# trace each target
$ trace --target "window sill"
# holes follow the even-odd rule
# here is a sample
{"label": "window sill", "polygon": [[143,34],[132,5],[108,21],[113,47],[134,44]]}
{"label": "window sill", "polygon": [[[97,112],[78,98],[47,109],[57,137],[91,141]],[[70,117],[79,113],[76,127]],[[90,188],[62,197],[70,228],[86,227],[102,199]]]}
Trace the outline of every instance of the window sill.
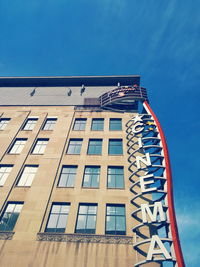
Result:
{"label": "window sill", "polygon": [[37,241],[44,241],[63,242],[67,242],[86,243],[95,243],[114,244],[122,244],[133,245],[133,240],[132,236],[128,236],[124,235],[125,236],[119,235],[106,235],[86,234],[75,234],[57,233],[38,233],[37,236]]}
{"label": "window sill", "polygon": [[0,240],[12,240],[12,238],[15,232],[9,231],[0,231]]}

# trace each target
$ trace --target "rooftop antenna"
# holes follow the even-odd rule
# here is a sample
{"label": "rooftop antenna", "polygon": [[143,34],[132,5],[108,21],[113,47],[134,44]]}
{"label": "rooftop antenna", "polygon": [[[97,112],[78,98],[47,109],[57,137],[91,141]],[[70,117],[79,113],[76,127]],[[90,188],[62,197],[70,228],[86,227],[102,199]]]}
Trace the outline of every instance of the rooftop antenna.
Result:
{"label": "rooftop antenna", "polygon": [[36,86],[30,94],[31,97],[34,96],[34,95],[36,91],[35,88],[36,90]]}
{"label": "rooftop antenna", "polygon": [[80,91],[80,95],[83,96],[81,95],[85,92],[85,88],[84,84],[83,84]]}
{"label": "rooftop antenna", "polygon": [[72,92],[72,91],[69,87],[67,94],[69,96],[71,96]]}

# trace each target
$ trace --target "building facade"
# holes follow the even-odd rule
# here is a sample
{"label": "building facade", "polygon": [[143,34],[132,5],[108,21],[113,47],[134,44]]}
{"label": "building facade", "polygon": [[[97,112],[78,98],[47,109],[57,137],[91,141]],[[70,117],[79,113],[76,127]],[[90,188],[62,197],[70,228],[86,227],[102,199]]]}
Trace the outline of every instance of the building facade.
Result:
{"label": "building facade", "polygon": [[[170,220],[169,208],[162,198],[163,208],[157,207],[157,216],[151,206],[146,206],[146,213],[140,214],[142,210],[141,205],[154,205],[153,189],[150,184],[151,176],[143,178],[154,171],[147,171],[147,167],[154,168],[150,161],[153,151],[148,151],[149,158],[145,157],[146,153],[138,141],[138,137],[144,141],[146,137],[142,137],[142,130],[149,133],[156,132],[154,120],[145,112],[144,119],[147,128],[143,128],[139,111],[139,102],[148,104],[146,90],[140,87],[140,76],[61,77],[0,78],[0,90],[1,94],[0,105],[0,229],[0,266],[68,266],[81,267],[90,266],[103,267],[156,266],[171,264],[165,266],[184,266],[184,263],[178,260],[177,249],[170,229],[166,238],[152,241],[151,237],[158,238],[157,224],[169,228]],[[158,189],[166,194],[169,190],[166,186],[163,173],[163,179]],[[140,195],[140,187],[135,175],[139,180],[142,176],[144,189]],[[155,166],[162,166],[164,156],[160,156],[160,163]],[[144,222],[144,214],[151,219]],[[135,144],[139,145],[139,149],[135,148]],[[167,212],[164,220],[163,212]],[[170,243],[165,246],[165,241]]]}

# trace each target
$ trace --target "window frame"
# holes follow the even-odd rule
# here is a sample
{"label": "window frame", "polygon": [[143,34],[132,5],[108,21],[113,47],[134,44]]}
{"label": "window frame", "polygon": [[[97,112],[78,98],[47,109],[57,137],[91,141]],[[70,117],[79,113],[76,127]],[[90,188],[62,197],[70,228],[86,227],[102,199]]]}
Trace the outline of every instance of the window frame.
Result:
{"label": "window frame", "polygon": [[[36,155],[43,155],[45,152],[47,146],[49,142],[49,138],[37,138],[34,144],[32,149],[31,150],[31,154]],[[39,147],[39,144],[36,144],[41,141],[47,141],[46,145],[42,144],[40,144],[40,147],[39,152],[36,153],[36,152],[33,151],[35,150],[38,145]],[[44,150],[41,152],[40,151],[42,147],[43,147],[45,146]]]}
{"label": "window frame", "polygon": [[[5,229],[1,229],[1,227],[0,228],[0,231],[4,232],[4,231],[8,232],[12,232],[14,229],[18,220],[20,214],[22,209],[23,209],[24,202],[18,201],[8,201],[0,216],[0,226],[1,226],[1,224],[2,221],[6,212],[6,209],[7,211],[9,205],[15,205],[14,210],[13,208],[13,212],[16,207],[16,205],[21,205],[20,211],[16,214],[18,214],[16,219],[15,220],[15,221],[12,226],[11,229],[8,229],[8,227]],[[11,221],[12,221],[12,219],[10,215],[8,221],[8,222]],[[6,225],[9,225],[7,222]],[[11,213],[14,214],[14,212]],[[8,211],[7,213],[9,213]]]}
{"label": "window frame", "polygon": [[[97,215],[98,211],[98,204],[96,203],[79,203],[77,214],[75,229],[74,233],[85,234],[95,234],[96,232]],[[85,216],[87,217],[83,220],[85,221],[84,223],[85,225],[83,229],[85,230],[83,231],[77,229],[77,228],[79,221],[79,216]],[[86,230],[91,228],[87,228],[88,224],[88,218],[91,218],[92,216],[95,217],[94,223],[95,221],[95,227],[90,229],[94,231],[88,231]],[[80,207],[83,206],[87,206],[87,213],[80,213]],[[88,211],[90,207],[96,207],[96,213],[93,213],[89,214]],[[79,229],[81,229],[80,227]]]}
{"label": "window frame", "polygon": [[[68,144],[66,152],[67,155],[80,155],[81,153],[82,146],[83,140],[82,138],[70,138],[68,142]],[[73,153],[69,153],[69,149],[71,149],[70,146],[70,142],[71,142],[74,141],[81,141],[81,143],[80,145],[79,143],[77,147],[77,144],[74,145],[75,144],[71,144],[71,147],[73,147]],[[80,150],[78,150],[78,153],[74,153],[74,152],[77,148],[78,147],[80,148]]]}
{"label": "window frame", "polygon": [[[103,139],[97,138],[90,138],[88,141],[87,155],[102,155],[102,149],[103,143]],[[95,141],[100,141],[101,143],[101,145],[95,145],[97,144],[91,145],[90,142],[94,142]],[[94,149],[95,152],[97,150],[98,152],[98,147],[99,147],[101,148],[99,152],[100,153],[92,153],[89,151]]]}
{"label": "window frame", "polygon": [[[104,131],[104,118],[92,118],[91,127],[91,131]],[[97,129],[93,129],[94,125],[96,128]],[[95,123],[97,122],[103,122],[101,123]]]}
{"label": "window frame", "polygon": [[[85,131],[87,120],[87,118],[75,118],[73,126],[73,131]],[[85,123],[76,123],[79,121],[83,121]],[[76,127],[79,126],[78,129],[75,129],[75,127]],[[79,129],[82,128],[83,125],[83,129]]]}
{"label": "window frame", "polygon": [[[44,232],[49,233],[65,233],[66,231],[67,226],[68,218],[70,211],[71,203],[69,202],[52,202],[51,207],[49,211],[49,212],[46,224],[44,231]],[[58,228],[57,227],[58,226],[60,217],[64,214],[66,214],[66,220],[65,227],[64,231],[47,231],[51,216],[56,215],[59,214],[58,218],[56,219],[56,228],[52,228],[55,229],[60,229]],[[56,212],[52,213],[53,207],[55,206],[65,206],[69,207],[68,209],[68,213],[57,212],[56,214]],[[61,207],[60,210],[61,212]],[[62,227],[61,229],[63,229]]]}
{"label": "window frame", "polygon": [[[107,169],[107,189],[125,189],[124,173],[124,166],[108,166]],[[121,177],[119,178],[123,180],[122,181],[123,186],[119,187],[116,186],[117,184],[117,179],[120,179],[116,177],[119,176]],[[113,186],[109,186],[109,181],[109,177],[111,177],[110,179],[112,180],[112,179],[114,180],[114,184],[115,186],[111,187]],[[121,169],[122,171],[122,173],[118,173],[120,174],[116,173],[117,168],[118,169]],[[109,170],[113,170],[111,169],[115,169],[115,173],[109,173]],[[111,176],[115,176],[113,177]]]}
{"label": "window frame", "polygon": [[[8,149],[7,154],[15,155],[16,154],[20,154],[23,150],[25,146],[28,139],[29,138],[15,138],[11,144]],[[23,145],[22,150],[21,148],[20,152],[14,151],[16,152],[11,152],[15,145],[17,146],[18,145],[18,148],[22,146]],[[25,142],[24,144],[16,144],[17,141],[25,141]],[[17,148],[16,150],[18,150]]]}
{"label": "window frame", "polygon": [[[40,165],[32,164],[26,164],[21,171],[18,176],[17,180],[16,187],[31,187],[32,184],[34,180],[38,170],[39,166]],[[27,168],[36,168],[35,172],[31,172],[25,173],[25,169]],[[25,177],[25,175],[29,176],[26,178],[25,184],[21,185],[23,184],[19,184],[21,179],[23,178],[23,174]],[[31,174],[34,174],[32,178],[29,178],[30,173]],[[28,180],[31,180],[28,185],[26,185]]]}
{"label": "window frame", "polygon": [[[99,188],[100,178],[100,176],[101,166],[97,165],[86,165],[84,169],[84,171],[82,183],[82,188]],[[86,174],[87,175],[89,176],[89,184],[91,185],[87,186],[84,186]],[[90,172],[88,171],[86,172],[87,167],[88,168],[93,169],[95,170],[96,168],[97,172],[92,172],[94,171]],[[94,182],[95,178],[97,179],[97,184],[99,185],[95,186],[92,186],[92,185]]]}
{"label": "window frame", "polygon": [[[122,118],[110,118],[109,121],[109,131],[122,131]],[[117,123],[115,123],[113,124],[114,121],[120,121],[120,129],[111,129],[113,125],[117,125]]]}
{"label": "window frame", "polygon": [[[6,128],[8,124],[11,119],[12,118],[2,118],[1,116],[0,121],[0,131],[6,130],[4,129]],[[2,121],[6,121],[8,123],[1,123]]]}
{"label": "window frame", "polygon": [[[57,187],[62,188],[74,188],[75,184],[76,178],[77,173],[78,165],[62,165],[60,173],[58,182]],[[60,185],[61,180],[62,178],[62,174],[67,174],[67,177],[66,182],[64,187],[64,185]],[[73,174],[74,175],[73,182],[73,186],[67,186],[68,182],[70,178],[69,179],[70,174]],[[76,171],[73,173],[69,172],[67,173],[63,173],[63,169],[65,168],[73,169]],[[63,179],[64,181],[64,178]]]}
{"label": "window frame", "polygon": [[[41,129],[43,131],[53,131],[56,123],[57,122],[57,118],[55,117],[47,117],[44,122]],[[50,124],[51,127],[50,128],[52,127],[52,129],[45,129],[45,128],[48,123],[47,122],[49,121],[53,121],[55,122]],[[53,128],[52,126],[53,124]]]}
{"label": "window frame", "polygon": [[[9,176],[12,171],[14,165],[12,164],[0,164],[0,187],[4,186],[4,185],[6,182]],[[1,168],[11,168],[10,171],[11,172],[1,172]],[[3,179],[3,184],[2,182]],[[4,177],[5,176],[7,177]]]}
{"label": "window frame", "polygon": [[[118,156],[122,156],[123,154],[123,139],[119,138],[111,138],[113,139],[109,139],[108,146],[108,155]],[[113,148],[113,145],[111,145],[112,140],[113,142],[120,141],[121,141],[121,145],[120,146],[121,150],[119,151],[122,153],[111,153],[111,149]]]}
{"label": "window frame", "polygon": [[[34,128],[38,120],[38,117],[28,117],[25,121],[23,125],[22,126],[21,130],[26,131],[32,131]],[[25,129],[29,121],[31,121],[31,120],[35,122],[36,123],[33,123],[29,124],[29,127],[32,126],[34,127],[32,129],[28,128],[30,129]]]}
{"label": "window frame", "polygon": [[[106,213],[105,224],[105,234],[108,235],[126,235],[127,233],[127,228],[126,224],[127,226],[126,217],[126,205],[124,204],[119,204],[107,203],[106,206],[106,211],[105,215]],[[124,215],[118,215],[116,214],[116,210],[115,208],[115,213],[114,215],[110,214],[108,214],[107,208],[109,207],[123,207],[124,209]],[[118,231],[117,228],[117,218],[120,218],[118,217],[123,218],[124,218],[124,223],[125,231]],[[114,221],[115,221],[113,230],[107,230],[108,227],[107,222],[107,217],[114,217]],[[111,221],[110,219],[109,221]],[[113,233],[110,233],[111,232]]]}

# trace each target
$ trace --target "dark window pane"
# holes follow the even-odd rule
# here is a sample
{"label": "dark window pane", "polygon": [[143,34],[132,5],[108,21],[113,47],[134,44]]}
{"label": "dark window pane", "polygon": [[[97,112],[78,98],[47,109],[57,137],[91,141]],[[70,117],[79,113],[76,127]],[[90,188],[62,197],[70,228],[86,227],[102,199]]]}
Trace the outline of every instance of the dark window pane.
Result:
{"label": "dark window pane", "polygon": [[122,130],[122,120],[119,118],[120,119],[116,118],[111,118],[110,120],[109,129],[114,131],[121,130]]}
{"label": "dark window pane", "polygon": [[88,154],[90,155],[94,154],[95,155],[100,155],[102,152],[102,139],[91,139],[89,140],[88,149]]}
{"label": "dark window pane", "polygon": [[109,150],[108,148],[109,155],[119,155],[123,154],[122,141],[121,139],[110,139],[109,142]]}
{"label": "dark window pane", "polygon": [[104,128],[104,119],[100,119],[102,118],[98,119],[92,119],[92,123],[91,130],[94,131],[102,131]]}

